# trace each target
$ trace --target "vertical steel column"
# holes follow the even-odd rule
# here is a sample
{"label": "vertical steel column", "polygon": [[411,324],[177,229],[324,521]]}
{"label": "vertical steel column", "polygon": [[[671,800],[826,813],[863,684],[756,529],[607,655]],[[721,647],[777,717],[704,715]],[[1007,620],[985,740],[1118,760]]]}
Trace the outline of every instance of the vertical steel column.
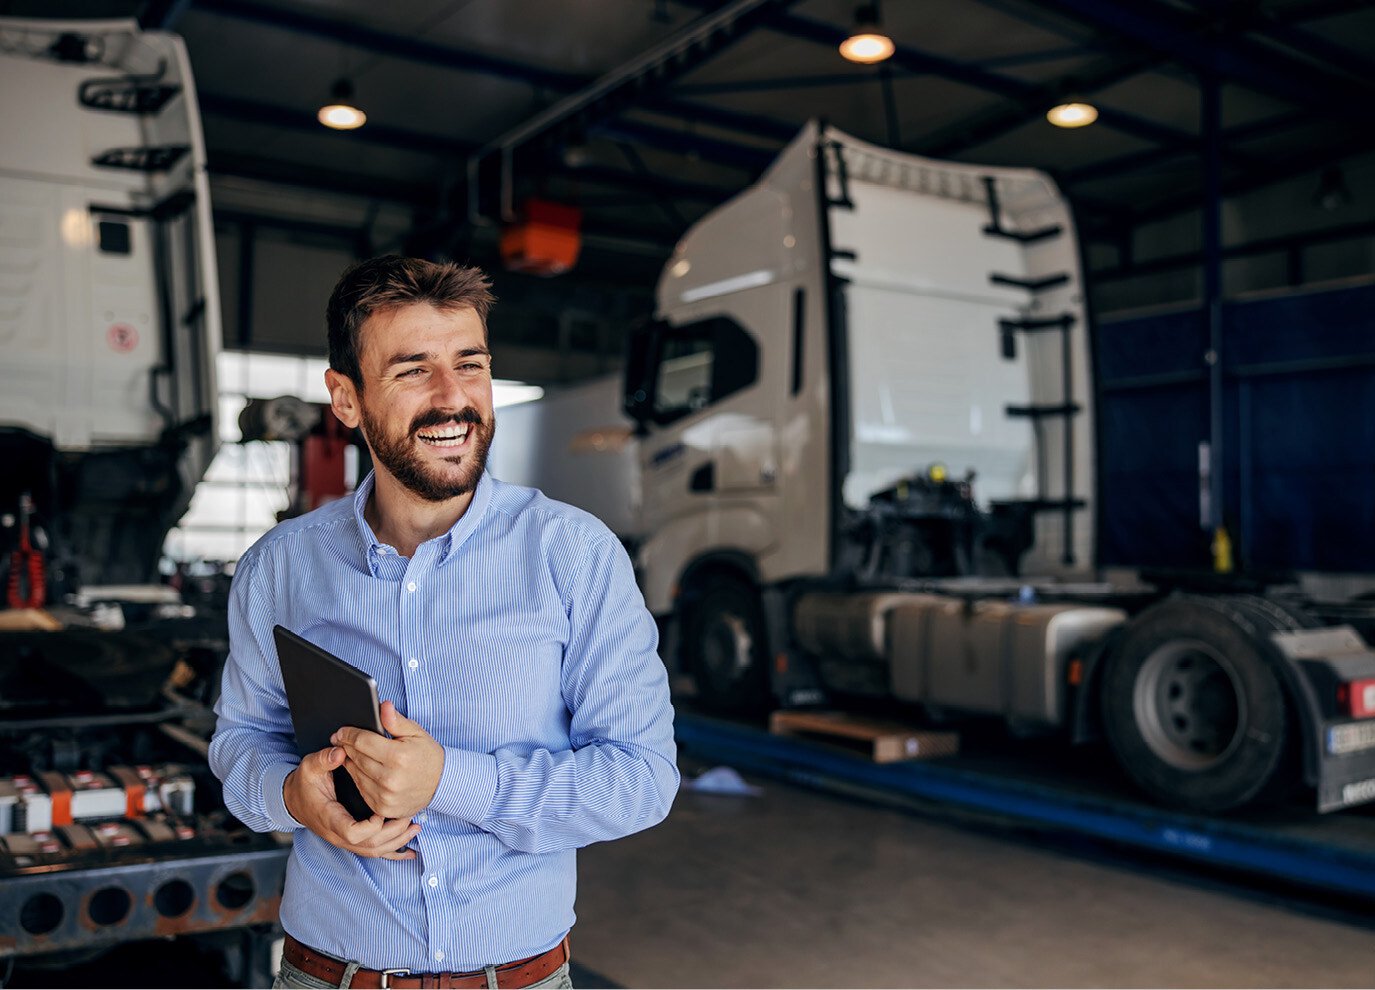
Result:
{"label": "vertical steel column", "polygon": [[1221,91],[1217,73],[1209,71],[1200,76],[1204,162],[1204,197],[1202,207],[1203,269],[1203,304],[1208,333],[1208,350],[1204,356],[1209,372],[1209,424],[1208,491],[1210,510],[1209,528],[1215,536],[1223,524],[1224,514],[1223,456],[1222,289],[1221,211],[1222,207],[1221,176]]}

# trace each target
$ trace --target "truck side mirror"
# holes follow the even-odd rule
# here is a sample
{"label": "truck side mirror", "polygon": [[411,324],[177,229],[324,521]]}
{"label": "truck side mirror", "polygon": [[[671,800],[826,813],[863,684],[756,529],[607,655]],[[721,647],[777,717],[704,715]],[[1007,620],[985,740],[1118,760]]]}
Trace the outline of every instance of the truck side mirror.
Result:
{"label": "truck side mirror", "polygon": [[653,415],[653,399],[655,370],[652,365],[657,348],[659,321],[648,321],[632,329],[627,338],[623,386],[623,411],[637,423],[636,434],[642,436],[647,432],[647,423]]}

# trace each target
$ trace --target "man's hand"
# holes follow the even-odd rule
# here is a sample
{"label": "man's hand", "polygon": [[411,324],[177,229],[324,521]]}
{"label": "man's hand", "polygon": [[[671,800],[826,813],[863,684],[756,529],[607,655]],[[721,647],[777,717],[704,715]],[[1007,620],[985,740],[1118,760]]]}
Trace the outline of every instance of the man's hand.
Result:
{"label": "man's hand", "polygon": [[330,739],[347,754],[346,766],[369,806],[386,817],[408,820],[431,803],[444,767],[444,749],[420,725],[398,713],[391,701],[384,701],[380,709],[382,726],[393,737],[389,739],[370,731],[352,727],[341,728]]}
{"label": "man's hand", "polygon": [[379,813],[359,822],[337,801],[332,771],[345,763],[345,752],[336,745],[310,754],[287,776],[282,792],[288,812],[301,824],[333,845],[364,857],[405,860],[417,858],[413,850],[401,850],[421,829],[406,816],[388,820]]}

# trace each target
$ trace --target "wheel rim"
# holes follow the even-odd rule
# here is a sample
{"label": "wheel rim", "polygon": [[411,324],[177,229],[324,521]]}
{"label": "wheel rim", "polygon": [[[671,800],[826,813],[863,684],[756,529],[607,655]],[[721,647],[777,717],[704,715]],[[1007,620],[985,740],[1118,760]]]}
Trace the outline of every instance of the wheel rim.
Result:
{"label": "wheel rim", "polygon": [[748,671],[753,662],[753,639],[746,621],[740,616],[730,613],[719,613],[713,617],[704,634],[702,642],[702,666],[712,683],[722,688],[727,688],[739,682]]}
{"label": "wheel rim", "polygon": [[1164,644],[1147,656],[1134,685],[1133,706],[1136,722],[1148,746],[1160,759],[1181,770],[1204,770],[1225,760],[1240,743],[1247,719],[1245,698],[1233,667],[1219,651],[1200,641],[1181,641]]}

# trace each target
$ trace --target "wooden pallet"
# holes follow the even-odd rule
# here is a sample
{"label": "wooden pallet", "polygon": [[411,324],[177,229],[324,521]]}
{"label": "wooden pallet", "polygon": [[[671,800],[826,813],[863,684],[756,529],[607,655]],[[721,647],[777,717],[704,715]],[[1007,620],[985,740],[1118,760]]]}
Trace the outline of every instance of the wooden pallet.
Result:
{"label": "wooden pallet", "polygon": [[866,754],[873,762],[882,763],[955,755],[958,751],[959,736],[954,732],[916,729],[908,725],[841,712],[823,711],[780,710],[772,713],[769,727],[772,734],[815,738]]}

